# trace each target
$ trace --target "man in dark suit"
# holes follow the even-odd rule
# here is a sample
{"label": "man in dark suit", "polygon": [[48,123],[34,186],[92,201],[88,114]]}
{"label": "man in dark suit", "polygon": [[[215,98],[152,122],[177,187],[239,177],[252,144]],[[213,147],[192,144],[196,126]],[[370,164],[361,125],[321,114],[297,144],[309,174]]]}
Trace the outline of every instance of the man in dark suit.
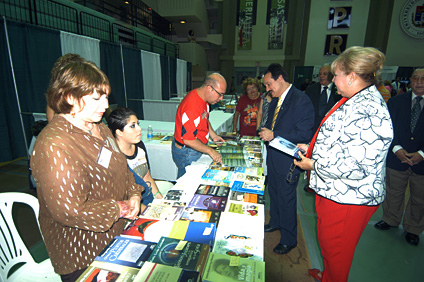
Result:
{"label": "man in dark suit", "polygon": [[[387,230],[400,224],[403,216],[403,226],[406,233],[405,239],[409,244],[417,246],[419,242],[419,236],[424,229],[424,164],[423,160],[424,156],[424,111],[422,110],[424,106],[424,68],[414,70],[411,79],[411,86],[412,90],[404,94],[393,97],[389,99],[388,106],[393,123],[394,137],[387,159],[386,165],[387,169],[386,181],[387,185],[386,192],[386,198],[383,204],[383,219],[375,224],[376,229]],[[409,182],[410,196],[404,213],[405,192]]]}
{"label": "man in dark suit", "polygon": [[[268,119],[265,127],[261,128],[259,135],[265,141],[270,141],[279,135],[295,144],[300,143],[309,143],[312,137],[312,130],[314,122],[314,109],[312,103],[306,94],[297,89],[288,82],[288,74],[280,64],[272,64],[266,69],[263,81],[267,91],[269,91],[274,99],[270,102],[268,113]],[[278,254],[285,254],[289,252],[297,246],[297,224],[296,201],[296,189],[300,172],[300,169],[294,166],[292,157],[268,145],[267,150],[268,184],[268,189],[270,200],[270,213],[271,217],[269,223],[265,225],[265,232],[271,232],[279,230],[281,234],[281,238],[279,244],[274,248],[274,252]]]}
{"label": "man in dark suit", "polygon": [[320,83],[315,83],[311,85],[306,89],[305,93],[308,95],[312,102],[315,110],[315,122],[313,130],[314,134],[321,122],[326,113],[341,99],[341,95],[336,94],[336,87],[332,82],[333,76],[331,72],[331,65],[323,65],[320,69],[318,78]]}

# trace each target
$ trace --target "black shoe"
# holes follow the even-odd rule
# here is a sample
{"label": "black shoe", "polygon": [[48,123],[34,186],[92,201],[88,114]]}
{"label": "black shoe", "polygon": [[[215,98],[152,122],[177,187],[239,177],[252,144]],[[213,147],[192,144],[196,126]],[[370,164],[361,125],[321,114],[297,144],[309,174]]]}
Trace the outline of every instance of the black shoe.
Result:
{"label": "black shoe", "polygon": [[388,224],[382,220],[378,222],[373,226],[376,228],[380,230],[389,230],[389,229],[394,226],[392,226]]}
{"label": "black shoe", "polygon": [[266,224],[264,227],[264,232],[273,232],[279,230],[278,228],[273,228],[270,224]]}
{"label": "black shoe", "polygon": [[292,249],[296,247],[298,245],[291,246],[280,244],[279,244],[273,249],[274,253],[279,254],[285,254],[289,253]]}
{"label": "black shoe", "polygon": [[410,244],[416,246],[418,246],[419,240],[419,236],[408,232],[405,237],[406,241]]}

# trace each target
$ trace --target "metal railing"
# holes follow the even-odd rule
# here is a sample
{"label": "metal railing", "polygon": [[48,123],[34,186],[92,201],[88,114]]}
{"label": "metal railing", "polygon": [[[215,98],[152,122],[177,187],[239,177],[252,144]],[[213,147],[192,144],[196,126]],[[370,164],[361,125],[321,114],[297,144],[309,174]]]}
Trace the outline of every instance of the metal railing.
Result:
{"label": "metal railing", "polygon": [[[125,45],[173,57],[178,57],[178,50],[176,45],[161,40],[140,31],[116,22],[114,19],[120,18],[113,6],[102,1],[78,1],[82,4],[87,4],[86,6],[97,10],[113,17],[113,19],[103,18],[94,14],[90,14],[89,11],[81,11],[58,1],[50,0],[2,0],[0,3],[0,15],[12,20],[23,22],[46,27],[83,35],[101,40]],[[157,35],[164,35],[155,27],[154,22],[160,22],[162,26],[169,25],[169,23],[158,15],[153,11],[149,10],[145,3],[140,2],[142,7],[134,6],[139,15],[148,15],[144,18],[134,17],[131,14],[127,16],[133,26],[141,25],[149,27]],[[99,6],[95,4],[100,2],[103,6]],[[170,30],[166,31],[169,35]],[[167,29],[160,28],[163,31]]]}

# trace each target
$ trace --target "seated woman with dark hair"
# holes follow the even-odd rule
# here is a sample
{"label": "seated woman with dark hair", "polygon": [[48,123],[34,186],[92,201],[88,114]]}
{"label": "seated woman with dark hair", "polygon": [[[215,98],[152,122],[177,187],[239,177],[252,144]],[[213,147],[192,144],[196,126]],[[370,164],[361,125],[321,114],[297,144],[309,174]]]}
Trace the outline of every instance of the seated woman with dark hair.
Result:
{"label": "seated woman with dark hair", "polygon": [[[138,123],[138,119],[135,112],[128,108],[117,108],[111,112],[107,118],[108,125],[118,144],[120,150],[123,152],[127,159],[128,166],[135,176],[137,181],[139,177],[148,184],[152,185],[146,189],[142,195],[143,199],[142,204],[142,210],[144,210],[147,205],[153,201],[153,198],[162,199],[162,196],[155,182],[150,173],[149,164],[146,147],[141,140],[141,129]],[[136,182],[140,184],[139,181]]]}

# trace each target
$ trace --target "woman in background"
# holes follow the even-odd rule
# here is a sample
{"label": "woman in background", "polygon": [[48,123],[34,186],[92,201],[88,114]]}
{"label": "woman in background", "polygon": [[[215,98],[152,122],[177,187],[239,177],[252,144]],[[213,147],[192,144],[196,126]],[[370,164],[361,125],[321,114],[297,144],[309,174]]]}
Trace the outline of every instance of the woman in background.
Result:
{"label": "woman in background", "polygon": [[47,91],[47,104],[56,113],[53,118],[38,136],[31,157],[31,167],[37,186],[37,194],[40,205],[39,222],[44,241],[55,272],[61,275],[62,281],[75,281],[110,242],[113,238],[121,233],[125,225],[124,218],[133,219],[139,214],[142,187],[136,184],[126,164],[126,159],[119,150],[111,132],[100,120],[108,106],[108,97],[110,93],[110,84],[105,74],[92,63],[83,61],[69,63],[63,66]]}
{"label": "woman in background", "polygon": [[268,112],[269,104],[270,104],[272,100],[272,95],[269,93],[271,92],[267,92],[262,95],[262,98],[260,102],[258,114],[257,119],[257,133],[263,126],[264,128],[267,121],[268,116]]}
{"label": "woman in background", "polygon": [[243,88],[244,96],[243,94],[237,104],[236,109],[234,116],[233,123],[233,132],[237,132],[237,123],[239,119],[239,131],[241,136],[256,136],[257,121],[257,117],[259,109],[260,100],[261,100],[259,91],[260,87],[260,83],[257,79],[253,78],[248,78],[243,81]]}
{"label": "woman in background", "polygon": [[138,176],[142,179],[150,186],[142,195],[143,199],[142,206],[142,210],[144,210],[148,204],[152,202],[154,198],[159,199],[163,198],[155,182],[150,173],[149,164],[146,147],[141,140],[141,129],[138,124],[138,119],[135,112],[128,108],[118,108],[113,111],[110,114],[107,118],[108,125],[117,142],[120,149],[124,154],[126,156],[128,165],[136,177]]}
{"label": "woman in background", "polygon": [[327,113],[309,145],[303,144],[298,145],[302,150],[307,151],[305,158],[300,152],[301,160],[293,162],[302,169],[310,171],[310,180],[309,185],[316,193],[315,203],[318,219],[317,223],[318,239],[324,261],[324,270],[309,269],[309,274],[319,281],[347,281],[355,249],[362,233],[371,217],[385,199],[385,163],[388,151],[393,138],[393,131],[391,119],[385,102],[375,86],[376,78],[381,70],[385,59],[384,54],[374,48],[356,47],[351,47],[338,56],[331,66],[334,76],[333,80],[337,87],[339,93],[344,97]]}

